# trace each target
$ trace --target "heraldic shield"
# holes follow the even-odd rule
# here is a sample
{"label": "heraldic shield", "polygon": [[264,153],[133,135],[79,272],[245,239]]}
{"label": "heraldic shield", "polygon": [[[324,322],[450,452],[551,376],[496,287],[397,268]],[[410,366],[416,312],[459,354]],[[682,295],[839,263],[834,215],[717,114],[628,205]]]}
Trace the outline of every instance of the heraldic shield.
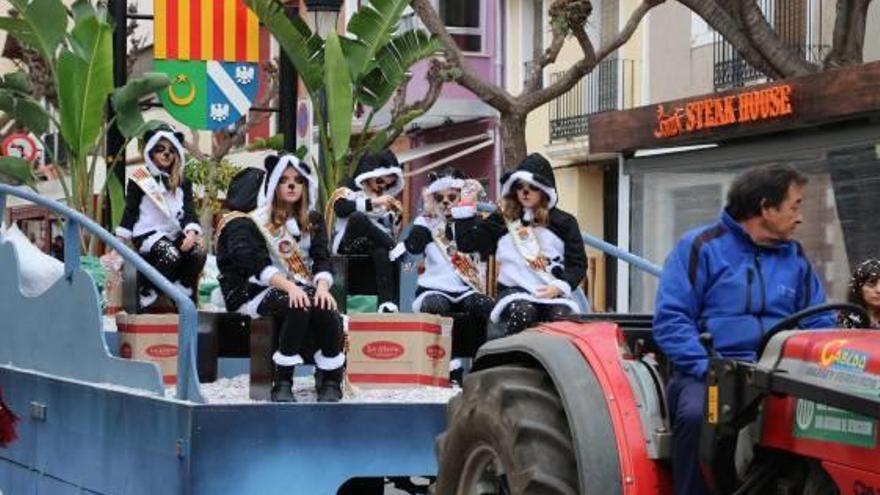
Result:
{"label": "heraldic shield", "polygon": [[229,126],[247,114],[258,92],[260,71],[259,66],[260,41],[258,17],[239,0],[154,0],[154,49],[155,71],[167,73],[172,83],[160,95],[164,108],[180,123],[190,128],[216,130]]}

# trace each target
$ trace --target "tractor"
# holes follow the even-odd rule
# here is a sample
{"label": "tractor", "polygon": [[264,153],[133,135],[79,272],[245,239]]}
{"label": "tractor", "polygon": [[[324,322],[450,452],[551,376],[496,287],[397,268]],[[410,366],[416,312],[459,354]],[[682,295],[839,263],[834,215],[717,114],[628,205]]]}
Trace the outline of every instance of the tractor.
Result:
{"label": "tractor", "polygon": [[[436,491],[437,495],[528,494],[532,495],[581,494],[671,494],[672,430],[664,392],[671,367],[652,340],[651,315],[605,315],[580,315],[569,320],[548,323],[519,334],[487,343],[481,349],[459,395],[447,405],[447,428],[435,441],[439,466]],[[704,477],[715,494],[825,494],[880,495],[880,449],[876,425],[880,416],[880,332],[868,330],[795,330],[798,321],[826,310],[852,312],[863,321],[869,321],[861,308],[848,304],[824,304],[793,314],[766,332],[757,363],[737,361],[715,354],[709,333],[699,336],[710,357],[700,455]]]}

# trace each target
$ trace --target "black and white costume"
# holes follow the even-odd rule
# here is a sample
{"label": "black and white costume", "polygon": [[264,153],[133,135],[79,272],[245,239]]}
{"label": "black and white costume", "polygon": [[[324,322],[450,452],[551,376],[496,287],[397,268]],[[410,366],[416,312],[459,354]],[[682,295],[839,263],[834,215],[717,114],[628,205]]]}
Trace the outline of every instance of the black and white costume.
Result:
{"label": "black and white costume", "polygon": [[[546,226],[533,224],[534,212],[524,209],[520,219],[510,222],[506,221],[501,212],[495,212],[484,220],[477,216],[474,206],[461,206],[453,209],[456,239],[459,249],[469,252],[478,252],[489,247],[495,251],[496,260],[499,265],[497,302],[491,314],[491,322],[506,321],[508,333],[516,333],[540,321],[549,321],[579,309],[571,295],[578,287],[586,274],[586,256],[577,221],[573,216],[556,208],[558,198],[552,168],[547,160],[539,154],[532,154],[513,172],[502,177],[501,196],[515,195],[514,186],[519,180],[540,189],[548,197],[549,221]],[[534,294],[537,289],[550,285],[557,287],[563,295],[553,299],[538,298]],[[529,260],[538,260],[547,268],[533,268]]]}
{"label": "black and white costume", "polygon": [[[201,271],[206,259],[205,253],[196,247],[186,251],[179,249],[187,232],[193,232],[200,235],[202,231],[199,223],[194,201],[192,183],[184,178],[183,171],[186,156],[183,144],[183,134],[164,129],[146,132],[144,137],[146,141],[143,152],[145,167],[138,167],[132,172],[126,188],[125,207],[121,221],[115,232],[121,238],[130,240],[145,259],[187,295],[193,296],[192,283]],[[177,152],[181,178],[178,187],[171,190],[169,173],[159,168],[152,157],[155,146],[163,139],[169,141],[174,149],[165,152]],[[153,286],[146,278],[141,278],[141,306],[146,307],[156,300],[157,295]]]}
{"label": "black and white costume", "polygon": [[412,228],[403,243],[408,253],[425,256],[425,269],[419,276],[415,299],[412,305],[413,311],[445,315],[460,312],[468,313],[471,317],[487,321],[495,302],[483,293],[485,289],[485,263],[481,262],[480,255],[491,254],[487,252],[477,255],[470,255],[459,251],[454,240],[452,219],[445,216],[442,210],[443,205],[434,205],[430,197],[434,194],[449,189],[461,190],[464,185],[464,177],[459,171],[451,169],[440,175],[431,174],[425,191],[427,198],[424,213],[416,218]]}
{"label": "black and white costume", "polygon": [[[293,396],[289,394],[294,366],[305,362],[302,353],[311,348],[317,348],[313,355],[316,368],[316,384],[319,400],[336,400],[340,399],[344,362],[342,321],[337,311],[319,308],[313,303],[318,281],[324,280],[331,286],[333,281],[327,233],[323,216],[314,209],[318,192],[318,179],[309,166],[290,155],[267,157],[265,164],[267,173],[263,174],[255,169],[246,169],[235,177],[227,195],[227,207],[234,211],[226,216],[221,224],[217,248],[221,290],[228,310],[247,314],[253,317],[272,315],[282,321],[277,350],[272,356],[276,367],[273,401],[279,391],[291,401]],[[274,225],[271,218],[274,195],[283,172],[288,166],[293,168],[308,181],[309,225],[307,230],[293,217],[280,226]],[[281,274],[298,285],[313,302],[308,308],[291,307],[287,291],[269,286],[275,274]]]}
{"label": "black and white costume", "polygon": [[392,175],[396,177],[396,181],[385,190],[383,194],[394,197],[400,193],[403,187],[403,172],[394,154],[390,150],[375,154],[369,154],[362,157],[357,166],[353,179],[349,180],[346,186],[336,191],[333,196],[333,208],[337,219],[335,225],[336,231],[333,242],[333,253],[349,255],[356,254],[369,254],[374,261],[380,311],[396,311],[392,261],[403,253],[402,246],[395,251],[395,245],[400,226],[401,217],[399,212],[386,209],[373,204],[372,197],[365,189],[365,182],[369,179]]}

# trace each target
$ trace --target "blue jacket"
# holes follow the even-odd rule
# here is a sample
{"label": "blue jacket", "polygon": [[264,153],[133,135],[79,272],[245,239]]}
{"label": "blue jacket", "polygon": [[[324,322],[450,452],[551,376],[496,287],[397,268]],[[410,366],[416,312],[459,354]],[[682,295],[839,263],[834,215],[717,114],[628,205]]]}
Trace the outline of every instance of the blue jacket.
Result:
{"label": "blue jacket", "polygon": [[[684,235],[667,259],[660,280],[653,322],[654,339],[679,371],[700,378],[704,376],[708,364],[707,353],[698,340],[699,333],[709,331],[713,336],[716,350],[721,356],[754,362],[763,333],[780,320],[802,309],[826,302],[821,282],[797,242],[789,241],[770,247],[756,245],[740,225],[725,212],[718,223],[696,229]],[[802,320],[800,325],[805,328],[831,328],[835,327],[832,315],[826,313]]]}

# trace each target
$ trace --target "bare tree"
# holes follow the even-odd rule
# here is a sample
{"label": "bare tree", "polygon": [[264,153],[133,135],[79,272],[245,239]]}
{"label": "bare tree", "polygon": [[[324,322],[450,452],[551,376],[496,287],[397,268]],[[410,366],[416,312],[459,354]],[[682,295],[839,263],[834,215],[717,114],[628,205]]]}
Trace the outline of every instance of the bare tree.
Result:
{"label": "bare tree", "polygon": [[[482,80],[464,61],[463,53],[449,33],[430,0],[412,0],[411,5],[427,28],[441,40],[447,62],[457,68],[457,82],[468,89],[500,113],[500,127],[505,167],[513,167],[527,155],[525,134],[526,118],[530,112],[567,92],[582,78],[589,73],[604,59],[613,53],[630,38],[647,12],[664,0],[644,0],[635,10],[624,27],[610,42],[596,50],[586,32],[585,27],[588,18],[592,12],[592,5],[589,0],[554,0],[549,7],[551,38],[549,46],[544,50],[536,43],[529,72],[526,77],[523,91],[517,95],[512,94],[502,87]],[[570,36],[574,36],[584,55],[549,86],[541,87],[543,69],[556,61],[565,41]]]}

